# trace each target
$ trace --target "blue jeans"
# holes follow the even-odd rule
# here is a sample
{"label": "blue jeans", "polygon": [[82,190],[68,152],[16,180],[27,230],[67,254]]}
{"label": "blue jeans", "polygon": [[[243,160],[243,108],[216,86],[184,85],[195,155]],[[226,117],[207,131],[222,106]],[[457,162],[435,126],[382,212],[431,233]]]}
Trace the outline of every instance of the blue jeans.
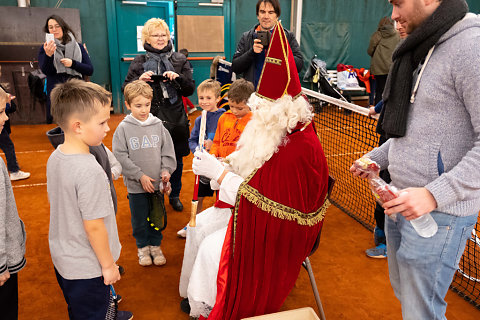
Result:
{"label": "blue jeans", "polygon": [[172,189],[171,193],[169,196],[170,199],[179,197],[182,186],[182,181],[181,181],[183,169],[183,158],[181,157],[177,157],[177,165],[176,169],[172,174],[170,180],[171,185]]}
{"label": "blue jeans", "polygon": [[430,320],[439,319],[446,319],[445,314],[447,304],[444,299],[464,251],[466,243],[477,221],[477,215],[459,217],[435,211],[431,213],[438,225],[438,232],[432,238],[423,238],[418,235],[409,221],[398,213],[396,222],[386,217],[386,228],[388,261],[390,281],[396,296],[401,302],[403,320],[413,319],[417,320],[422,319]]}
{"label": "blue jeans", "polygon": [[135,194],[129,193],[128,196],[131,213],[131,220],[133,232],[133,235],[136,241],[137,248],[142,248],[149,245],[154,246],[160,246],[163,236],[161,232],[154,229],[149,226],[147,219],[150,209],[148,193],[141,193]]}

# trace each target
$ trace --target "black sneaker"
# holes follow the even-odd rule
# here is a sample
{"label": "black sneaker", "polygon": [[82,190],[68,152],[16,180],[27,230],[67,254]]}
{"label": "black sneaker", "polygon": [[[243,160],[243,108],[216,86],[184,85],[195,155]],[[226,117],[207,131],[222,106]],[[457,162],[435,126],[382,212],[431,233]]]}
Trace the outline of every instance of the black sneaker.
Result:
{"label": "black sneaker", "polygon": [[183,211],[183,205],[178,197],[174,198],[170,198],[169,200],[170,204],[173,208],[175,211],[179,211],[179,212]]}
{"label": "black sneaker", "polygon": [[127,311],[118,311],[117,313],[116,320],[129,320],[133,319],[133,314],[131,312]]}
{"label": "black sneaker", "polygon": [[190,310],[191,310],[189,303],[188,298],[184,298],[180,303],[180,307],[183,312],[189,314],[190,314]]}

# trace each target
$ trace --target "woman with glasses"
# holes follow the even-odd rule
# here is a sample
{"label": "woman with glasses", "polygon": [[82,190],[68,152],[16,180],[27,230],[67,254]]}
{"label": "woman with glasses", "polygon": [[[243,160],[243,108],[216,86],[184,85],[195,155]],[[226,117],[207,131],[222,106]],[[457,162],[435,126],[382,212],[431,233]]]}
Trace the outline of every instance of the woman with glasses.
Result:
{"label": "woman with glasses", "polygon": [[147,82],[153,89],[153,97],[151,105],[151,113],[160,119],[171,135],[174,144],[177,166],[170,179],[172,189],[169,199],[174,210],[183,211],[183,206],[179,198],[181,187],[181,179],[183,167],[183,157],[189,154],[188,140],[189,136],[189,128],[188,119],[183,106],[182,96],[190,96],[194,91],[195,86],[193,78],[193,71],[184,54],[174,52],[168,26],[163,19],[153,18],[147,21],[142,30],[142,41],[146,54],[137,55],[131,64],[121,90],[129,83],[138,79]]}
{"label": "woman with glasses", "polygon": [[77,78],[81,79],[85,76],[91,76],[93,73],[93,67],[88,54],[83,46],[76,41],[75,34],[66,22],[59,16],[55,15],[51,15],[46,21],[44,28],[45,33],[53,35],[53,38],[46,37],[47,40],[39,50],[38,59],[40,68],[47,77],[47,82],[46,86],[47,94],[46,119],[47,123],[52,123],[53,119],[50,112],[50,93],[56,84],[63,83],[72,78]]}

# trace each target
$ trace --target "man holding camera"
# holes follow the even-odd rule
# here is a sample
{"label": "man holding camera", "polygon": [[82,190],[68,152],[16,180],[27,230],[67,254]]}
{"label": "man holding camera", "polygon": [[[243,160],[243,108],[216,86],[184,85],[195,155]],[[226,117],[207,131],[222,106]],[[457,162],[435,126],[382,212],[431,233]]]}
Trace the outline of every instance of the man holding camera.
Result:
{"label": "man holding camera", "polygon": [[[232,71],[239,75],[242,74],[245,79],[252,82],[256,88],[262,71],[269,42],[271,33],[277,22],[281,12],[280,4],[278,0],[258,0],[256,7],[256,13],[259,23],[252,29],[243,34],[237,46],[237,48],[232,60]],[[294,34],[284,28],[287,39],[292,50],[297,70],[300,72],[303,67],[303,58],[298,43],[295,38]]]}

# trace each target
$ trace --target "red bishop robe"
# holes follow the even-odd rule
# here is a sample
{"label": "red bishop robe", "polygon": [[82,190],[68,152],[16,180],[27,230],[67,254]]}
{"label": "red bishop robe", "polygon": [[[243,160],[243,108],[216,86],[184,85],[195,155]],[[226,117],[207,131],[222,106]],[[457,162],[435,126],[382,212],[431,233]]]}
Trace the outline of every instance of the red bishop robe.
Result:
{"label": "red bishop robe", "polygon": [[303,261],[309,254],[322,227],[325,213],[329,203],[326,199],[328,180],[328,167],[321,144],[311,124],[306,127],[302,123],[288,137],[288,144],[279,147],[277,152],[260,168],[254,172],[240,185],[234,210],[223,246],[217,281],[217,294],[216,303],[208,319],[230,320],[277,312],[293,287],[297,278]]}

